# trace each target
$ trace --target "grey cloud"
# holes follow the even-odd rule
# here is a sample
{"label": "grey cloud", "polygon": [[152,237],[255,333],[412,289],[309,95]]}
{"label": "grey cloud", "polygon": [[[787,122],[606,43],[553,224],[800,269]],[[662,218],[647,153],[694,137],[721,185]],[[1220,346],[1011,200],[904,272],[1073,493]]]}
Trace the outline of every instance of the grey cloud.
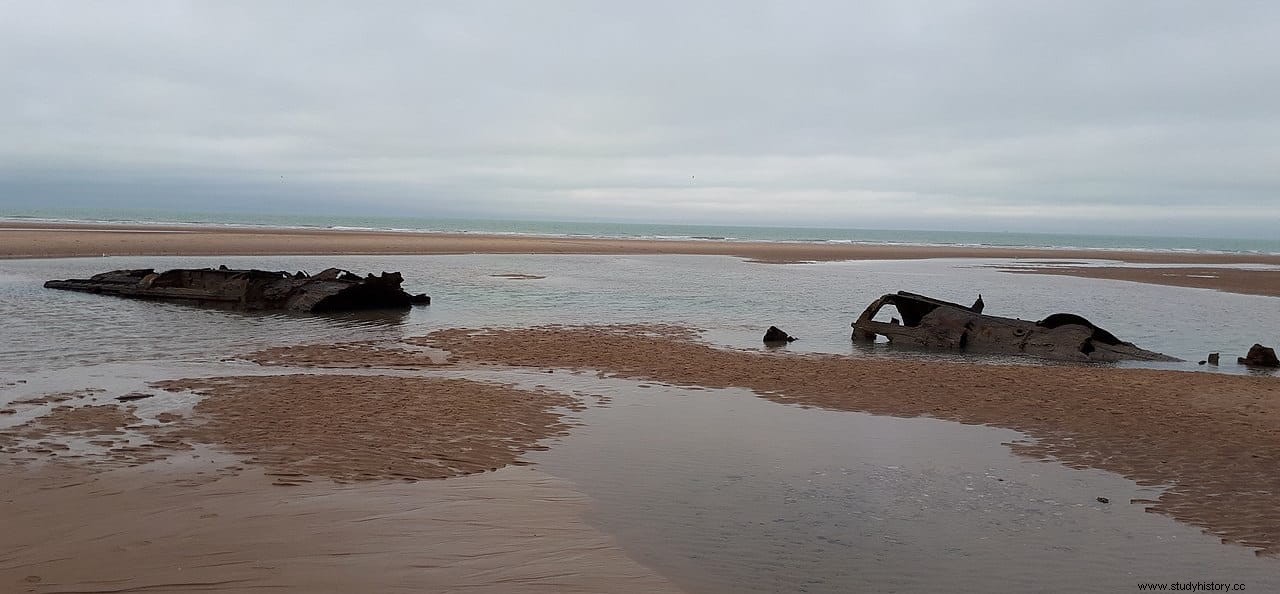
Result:
{"label": "grey cloud", "polygon": [[1258,2],[662,2],[625,4],[589,2],[332,3],[328,2],[105,2],[0,3],[0,203],[14,207],[47,200],[122,206],[156,203],[286,210],[300,204],[337,211],[367,207],[397,213],[755,223],[954,227],[1080,231],[1108,226],[1121,230],[1276,237],[1280,76],[1280,6]]}

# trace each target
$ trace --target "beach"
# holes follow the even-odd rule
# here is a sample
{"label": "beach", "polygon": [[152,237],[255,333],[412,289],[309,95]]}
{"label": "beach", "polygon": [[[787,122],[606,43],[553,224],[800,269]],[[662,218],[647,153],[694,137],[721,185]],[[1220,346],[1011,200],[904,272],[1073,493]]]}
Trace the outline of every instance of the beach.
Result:
{"label": "beach", "polygon": [[[845,591],[885,584],[907,591],[950,585],[961,592],[1030,587],[1096,567],[1083,591],[1113,591],[1145,579],[1192,577],[1162,573],[1172,559],[1208,578],[1230,578],[1262,591],[1273,585],[1280,542],[1279,487],[1271,471],[1280,461],[1280,377],[1232,363],[1254,341],[1273,340],[1279,324],[1268,296],[1268,274],[1269,256],[747,243],[526,238],[321,231],[80,229],[1,230],[0,292],[13,341],[0,352],[0,446],[7,517],[17,518],[0,539],[0,582],[15,591],[250,590],[312,591],[473,589],[479,591]],[[958,300],[982,291],[991,313],[1034,315],[1072,308],[1129,341],[1187,360],[1142,368],[930,353],[850,343],[848,324],[873,297],[900,288]],[[409,286],[433,293],[431,307],[363,316],[257,315],[47,291],[40,282],[114,268],[205,266],[221,262],[272,269],[401,270]],[[1171,270],[1198,283],[1212,269],[1233,284],[1176,286],[1159,278],[1092,277],[1070,262],[1103,257],[1128,264],[1098,270]],[[802,338],[784,348],[761,348],[758,334],[774,322]],[[1208,349],[1224,352],[1220,368],[1195,365]],[[40,258],[19,258],[22,245],[47,248]]]}
{"label": "beach", "polygon": [[917,3],[875,1],[804,4],[482,3],[307,4],[304,12],[282,3],[9,3],[0,22],[6,107],[0,116],[0,519],[0,594],[690,593],[701,594],[1280,592],[1280,171],[1276,167],[1275,44],[1280,49],[1280,3]]}

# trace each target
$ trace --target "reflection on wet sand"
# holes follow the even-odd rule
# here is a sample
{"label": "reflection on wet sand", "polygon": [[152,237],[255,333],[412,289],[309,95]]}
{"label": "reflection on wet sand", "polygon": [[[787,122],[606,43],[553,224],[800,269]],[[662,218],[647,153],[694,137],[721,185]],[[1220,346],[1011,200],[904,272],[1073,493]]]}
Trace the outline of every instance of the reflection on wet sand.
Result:
{"label": "reflection on wet sand", "polygon": [[1280,461],[1280,443],[1273,438],[1280,429],[1280,383],[1272,378],[1234,377],[1135,369],[975,365],[920,361],[873,360],[853,361],[838,357],[792,357],[731,351],[689,341],[685,332],[674,333],[656,327],[648,336],[631,326],[553,327],[486,330],[443,330],[410,342],[446,349],[461,359],[521,366],[598,370],[619,376],[706,387],[742,387],[779,402],[901,416],[923,416],[1018,429],[1040,440],[1015,448],[1026,455],[1059,459],[1072,466],[1098,468],[1119,473],[1145,483],[1174,485],[1152,509],[1205,528],[1227,540],[1273,553],[1280,552],[1280,478],[1272,471]]}
{"label": "reflection on wet sand", "polygon": [[355,486],[318,482],[280,488],[260,471],[221,472],[215,455],[90,475],[76,468],[49,467],[16,477],[6,469],[0,590],[11,592],[269,591],[311,593],[468,591],[473,592],[676,592],[665,580],[626,557],[611,540],[580,520],[585,498],[563,481],[529,468],[511,467],[490,474],[424,483],[382,482]]}
{"label": "reflection on wet sand", "polygon": [[[22,400],[15,405],[48,411],[0,432],[0,488],[5,494],[5,529],[0,532],[0,584],[8,591],[280,590],[297,592],[412,591],[552,592],[675,591],[661,578],[630,560],[615,544],[580,520],[584,498],[563,482],[515,465],[523,453],[546,448],[541,442],[568,429],[561,415],[578,407],[569,395],[462,379],[331,373],[245,376],[159,381],[142,404],[114,403],[114,391],[83,391]],[[113,404],[91,404],[89,398],[103,398]],[[423,479],[465,477],[444,482]]]}
{"label": "reflection on wet sand", "polygon": [[1026,438],[1015,431],[918,418],[904,419],[778,404],[739,389],[706,390],[560,372],[551,382],[530,370],[530,379],[568,389],[609,394],[611,403],[582,412],[583,424],[550,450],[530,457],[539,469],[570,479],[596,502],[590,520],[606,529],[640,560],[694,592],[1019,592],[1042,591],[1111,592],[1133,590],[1137,581],[1168,581],[1172,576],[1246,580],[1253,589],[1280,588],[1275,559],[1258,556],[1145,509],[1164,489],[1140,486],[1109,472],[1073,469],[1012,454],[1006,443]]}

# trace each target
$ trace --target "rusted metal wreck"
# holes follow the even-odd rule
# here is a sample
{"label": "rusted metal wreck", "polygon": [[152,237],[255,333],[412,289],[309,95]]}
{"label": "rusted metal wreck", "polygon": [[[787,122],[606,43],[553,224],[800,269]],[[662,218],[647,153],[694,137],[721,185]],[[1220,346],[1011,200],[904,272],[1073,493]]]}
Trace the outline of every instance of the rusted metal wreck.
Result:
{"label": "rusted metal wreck", "polygon": [[[1031,355],[1055,359],[1081,361],[1118,361],[1123,360],[1180,361],[1174,357],[1143,349],[1123,341],[1077,314],[1055,313],[1039,321],[1030,321],[981,314],[981,299],[972,306],[967,306],[902,291],[895,294],[886,294],[871,303],[853,325],[853,340],[872,341],[882,335],[892,343],[921,347],[996,354]],[[896,308],[903,319],[892,318],[888,323],[872,319],[885,307],[891,305]]]}
{"label": "rusted metal wreck", "polygon": [[362,277],[337,268],[331,268],[315,274],[229,269],[224,266],[217,269],[176,269],[158,273],[153,269],[118,270],[95,275],[88,279],[50,280],[43,285],[48,288],[112,295],[128,298],[161,300],[245,310],[281,310],[299,312],[323,312],[407,308],[417,304],[429,304],[430,298],[425,295],[411,295],[400,288],[404,277],[398,272],[384,272],[379,276],[369,275]]}

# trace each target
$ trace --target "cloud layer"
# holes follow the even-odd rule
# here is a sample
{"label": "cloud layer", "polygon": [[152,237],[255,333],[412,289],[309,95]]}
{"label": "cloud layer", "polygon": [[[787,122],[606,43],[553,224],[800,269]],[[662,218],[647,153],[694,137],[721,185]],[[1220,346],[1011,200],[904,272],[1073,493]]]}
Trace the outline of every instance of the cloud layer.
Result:
{"label": "cloud layer", "polygon": [[301,208],[333,212],[749,224],[1161,233],[1280,237],[1280,10],[1280,5],[1262,2],[1008,2],[370,2],[0,2],[0,209],[45,205],[143,207],[280,212]]}

